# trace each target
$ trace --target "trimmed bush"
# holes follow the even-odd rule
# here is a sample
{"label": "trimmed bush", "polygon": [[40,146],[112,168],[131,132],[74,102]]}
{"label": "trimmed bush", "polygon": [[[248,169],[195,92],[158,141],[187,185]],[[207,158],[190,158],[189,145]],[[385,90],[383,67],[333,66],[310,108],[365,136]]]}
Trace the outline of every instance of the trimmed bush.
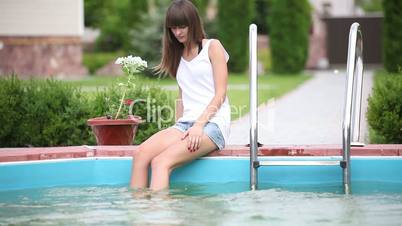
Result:
{"label": "trimmed bush", "polygon": [[75,88],[54,80],[38,81],[33,80],[27,81],[22,81],[13,76],[12,77],[0,79],[0,120],[2,125],[0,128],[0,147],[7,147],[32,146],[55,146],[78,145],[86,143],[95,143],[90,131],[85,121],[91,116],[87,100],[81,93],[79,89]]}
{"label": "trimmed bush", "polygon": [[402,72],[402,10],[402,1],[398,0],[383,0],[384,17],[383,48],[383,55],[384,65],[387,71],[393,73],[398,73]]}
{"label": "trimmed bush", "polygon": [[122,52],[93,52],[89,53],[84,53],[83,56],[83,63],[86,68],[88,68],[89,72],[92,76],[96,71],[105,65],[113,60],[117,59],[119,56],[124,55]]}
{"label": "trimmed bush", "polygon": [[272,71],[279,74],[284,74],[289,73],[293,74],[300,73],[304,68],[308,57],[309,35],[309,30],[311,21],[310,14],[311,9],[307,0],[272,0],[270,13],[268,19],[268,25],[270,29],[270,42],[272,57]]}
{"label": "trimmed bush", "polygon": [[218,37],[230,55],[230,59],[228,63],[229,70],[233,72],[244,72],[248,65],[248,36],[249,26],[252,21],[254,14],[254,4],[253,0],[243,0],[239,1],[225,0],[218,0]]}
{"label": "trimmed bush", "polygon": [[14,76],[9,79],[0,78],[0,141],[0,147],[12,147],[21,146],[26,144],[25,132],[21,126],[19,126],[24,119],[24,115],[26,112],[24,108],[25,100],[24,90],[24,86],[21,81],[15,78]]}
{"label": "trimmed bush", "polygon": [[[0,78],[0,147],[20,147],[35,146],[39,147],[81,145],[87,144],[91,145],[96,144],[95,138],[86,122],[90,118],[107,115],[113,104],[119,105],[120,90],[114,86],[110,89],[98,91],[94,93],[84,93],[77,88],[60,81],[50,80],[38,80],[22,81],[12,76],[5,78]],[[140,125],[134,143],[139,144],[155,133],[173,124],[174,120],[174,100],[164,91],[157,87],[147,87],[138,83],[137,88],[129,91],[126,98],[147,100],[146,104],[138,104],[134,106],[133,113],[142,117],[146,122]],[[125,108],[123,113],[127,114],[129,108]]]}
{"label": "trimmed bush", "polygon": [[375,82],[372,94],[369,98],[367,116],[369,125],[371,129],[370,134],[370,143],[402,143],[402,74],[384,74],[386,73],[376,75]]}

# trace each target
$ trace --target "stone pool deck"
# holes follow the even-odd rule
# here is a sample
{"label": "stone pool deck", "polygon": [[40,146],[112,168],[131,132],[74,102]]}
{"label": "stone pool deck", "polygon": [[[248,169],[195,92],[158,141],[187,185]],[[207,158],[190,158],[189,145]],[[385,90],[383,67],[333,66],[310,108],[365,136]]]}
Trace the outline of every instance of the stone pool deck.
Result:
{"label": "stone pool deck", "polygon": [[[53,147],[21,148],[0,148],[0,162],[30,161],[41,160],[78,158],[101,157],[119,157],[132,156],[133,152],[135,152],[138,146],[85,146]],[[263,146],[259,148],[259,156],[334,156],[341,155],[342,145],[285,145],[283,146]],[[362,147],[352,147],[351,154],[353,156],[402,156],[402,144],[372,144]],[[228,146],[222,151],[214,151],[207,156],[220,156],[233,157],[240,156],[244,157],[249,156],[249,147],[241,145],[234,145]]]}

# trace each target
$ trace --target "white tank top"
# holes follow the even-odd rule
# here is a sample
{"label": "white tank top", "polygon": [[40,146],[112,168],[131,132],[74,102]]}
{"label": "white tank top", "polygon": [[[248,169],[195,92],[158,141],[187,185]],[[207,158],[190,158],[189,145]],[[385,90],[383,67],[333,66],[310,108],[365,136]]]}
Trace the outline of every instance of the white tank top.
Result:
{"label": "white tank top", "polygon": [[[177,120],[178,122],[189,121],[196,121],[198,118],[204,111],[214,96],[215,92],[213,73],[212,65],[209,57],[208,50],[212,39],[209,39],[205,44],[199,54],[190,61],[186,61],[182,56],[177,72],[176,77],[178,84],[182,91],[183,112],[183,116]],[[216,113],[209,121],[217,124],[225,140],[225,144],[227,144],[230,131],[231,112],[228,99],[226,96],[224,102]],[[225,56],[227,62],[229,58],[228,53],[223,49]]]}

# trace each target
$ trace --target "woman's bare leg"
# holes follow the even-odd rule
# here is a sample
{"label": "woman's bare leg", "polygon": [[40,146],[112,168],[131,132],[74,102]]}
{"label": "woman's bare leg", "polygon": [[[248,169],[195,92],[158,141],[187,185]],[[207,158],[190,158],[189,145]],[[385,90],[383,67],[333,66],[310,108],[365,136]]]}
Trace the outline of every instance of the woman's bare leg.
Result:
{"label": "woman's bare leg", "polygon": [[188,136],[186,139],[178,141],[169,147],[158,155],[152,159],[152,175],[150,188],[153,190],[160,190],[165,189],[169,187],[169,177],[172,170],[177,167],[187,162],[189,162],[207,154],[212,151],[217,149],[217,146],[212,142],[208,136],[204,134],[201,139],[200,148],[194,152],[190,152],[187,147],[188,147]]}
{"label": "woman's bare leg", "polygon": [[148,184],[148,168],[150,163],[152,159],[173,144],[181,140],[182,132],[177,129],[173,128],[167,128],[167,129],[160,131],[149,138],[140,145],[136,151],[133,156],[132,167],[132,172],[130,186],[132,188],[146,188]]}

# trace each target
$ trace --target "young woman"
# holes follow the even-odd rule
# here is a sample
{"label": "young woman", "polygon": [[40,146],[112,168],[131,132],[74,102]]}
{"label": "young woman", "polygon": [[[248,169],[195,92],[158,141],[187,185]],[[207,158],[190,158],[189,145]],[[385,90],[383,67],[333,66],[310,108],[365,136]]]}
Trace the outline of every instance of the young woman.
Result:
{"label": "young woman", "polygon": [[177,80],[179,88],[179,98],[176,108],[176,124],[155,134],[139,146],[133,157],[132,176],[130,186],[135,189],[148,188],[148,168],[150,164],[152,169],[151,181],[149,186],[151,190],[160,190],[169,188],[169,177],[173,169],[207,154],[216,149],[223,149],[228,138],[230,125],[230,106],[226,96],[228,73],[226,64],[229,57],[219,40],[206,39],[199,15],[194,5],[188,0],[175,0],[171,4],[166,13],[161,64],[157,68],[160,72],[169,74]]}

